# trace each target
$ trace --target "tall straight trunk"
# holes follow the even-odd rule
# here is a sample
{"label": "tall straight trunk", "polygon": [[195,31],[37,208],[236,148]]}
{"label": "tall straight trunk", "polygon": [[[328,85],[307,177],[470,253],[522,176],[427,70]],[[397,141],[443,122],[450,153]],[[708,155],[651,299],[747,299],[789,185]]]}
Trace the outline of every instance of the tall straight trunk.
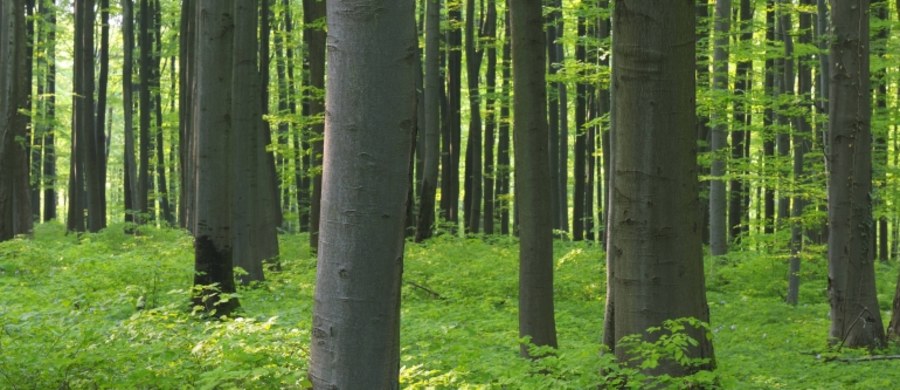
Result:
{"label": "tall straight trunk", "polygon": [[[775,164],[773,163],[775,152],[775,135],[771,129],[775,123],[775,111],[772,107],[773,103],[765,104],[763,123],[764,132],[763,137],[763,174],[767,179],[763,189],[763,209],[761,225],[763,226],[763,233],[769,234],[774,232],[775,199],[771,176],[775,175],[773,171]],[[767,53],[765,63],[764,93],[771,101],[775,101],[775,81],[777,77],[774,57]],[[765,36],[766,42],[774,42],[776,37],[775,4],[774,0],[766,0],[766,31]]]}
{"label": "tall straight trunk", "polygon": [[[325,55],[326,35],[320,24],[322,18],[326,18],[326,0],[304,0],[304,41],[308,49],[310,86],[320,91],[324,91],[325,83]],[[312,166],[309,172],[311,176],[310,218],[309,235],[311,250],[315,251],[318,246],[322,185],[322,177],[318,169],[322,164],[323,142],[324,133],[322,121],[317,120],[309,129],[312,148],[311,153]],[[310,117],[319,117],[325,114],[324,106],[321,97],[307,95],[307,101]]]}
{"label": "tall straight trunk", "polygon": [[232,69],[235,23],[233,12],[234,0],[197,0],[193,23],[196,29],[196,49],[191,59],[197,62],[189,67],[196,73],[192,76],[197,86],[193,89],[192,142],[191,158],[193,171],[188,173],[196,184],[195,203],[192,208],[194,225],[190,230],[194,232],[195,262],[194,290],[192,296],[194,305],[217,316],[231,314],[239,305],[238,298],[225,296],[235,291],[232,257],[232,181],[236,179],[230,157],[230,150],[243,145],[234,145],[237,140],[232,140]]}
{"label": "tall straight trunk", "polygon": [[30,234],[33,224],[29,190],[28,163],[26,150],[17,139],[26,137],[27,118],[22,112],[27,110],[28,95],[30,90],[30,81],[25,77],[27,73],[26,65],[25,8],[22,0],[9,0],[0,3],[0,164],[4,167],[0,171],[0,241],[8,240],[19,234]]}
{"label": "tall straight trunk", "polygon": [[[123,84],[122,88],[123,98],[124,138],[124,182],[125,222],[139,222],[135,215],[139,210],[136,203],[138,193],[136,172],[134,128],[133,119],[134,106],[133,99],[134,30],[133,23],[133,0],[122,0],[123,36]],[[182,99],[186,99],[186,90],[182,89]],[[186,77],[187,70],[182,68],[182,77]],[[183,31],[182,37],[187,37],[187,31]],[[186,187],[183,183],[182,189],[184,192]],[[184,203],[181,210],[185,209]],[[184,115],[185,111],[180,114]]]}
{"label": "tall straight trunk", "polygon": [[[724,151],[727,147],[728,125],[727,113],[722,107],[713,109],[711,120],[713,127],[711,134],[710,150],[712,155],[709,201],[710,217],[710,251],[713,256],[727,254],[728,246],[727,242],[726,195],[725,182],[723,178],[725,174],[726,162]],[[731,11],[731,0],[717,0],[715,7],[713,68],[714,66],[712,90],[722,94],[726,93],[728,89],[729,44]]]}
{"label": "tall straight trunk", "polygon": [[[712,26],[710,14],[710,0],[699,0],[695,10],[696,18],[699,24],[697,29],[696,42],[697,49],[695,55],[697,60],[696,65],[697,89],[711,88],[710,80],[709,57]],[[710,113],[698,111],[697,116],[697,139],[699,144],[698,151],[702,153],[709,152],[711,131],[710,124]],[[710,185],[703,183],[700,192],[704,207],[698,209],[701,219],[701,236],[704,243],[709,243],[710,228],[709,189]],[[611,178],[615,174],[609,172]],[[614,115],[614,109],[610,115]]]}
{"label": "tall straight trunk", "polygon": [[[705,293],[701,231],[699,225],[698,173],[696,160],[695,61],[694,47],[683,42],[692,42],[696,34],[693,2],[685,1],[660,2],[651,0],[618,0],[615,5],[613,17],[613,49],[614,153],[609,243],[607,248],[610,296],[607,300],[607,313],[613,319],[605,321],[604,339],[620,361],[634,363],[631,352],[617,342],[626,335],[641,334],[647,336],[647,328],[661,325],[663,321],[687,317],[708,321],[709,314]],[[686,351],[689,357],[710,359],[708,366],[714,366],[713,348],[706,331],[688,326],[687,331],[699,343]],[[651,373],[677,375],[689,374],[691,369],[670,361],[662,361]],[[648,232],[654,239],[646,239]]]}
{"label": "tall straight trunk", "polygon": [[138,153],[139,157],[137,180],[138,195],[134,202],[137,209],[142,215],[141,220],[150,218],[149,194],[151,185],[150,179],[151,169],[150,165],[151,105],[151,93],[150,89],[152,48],[151,35],[151,13],[148,0],[139,0],[139,21],[138,30],[140,54],[139,59],[139,135]]}
{"label": "tall straight trunk", "polygon": [[424,132],[424,171],[421,188],[416,235],[416,241],[420,242],[432,236],[435,222],[435,207],[438,172],[438,166],[440,159],[440,83],[441,79],[440,70],[440,0],[427,0],[426,5],[425,36],[424,92],[424,113],[425,117]]}
{"label": "tall straight trunk", "polygon": [[495,234],[495,199],[494,194],[495,174],[494,151],[497,121],[496,102],[497,44],[496,33],[497,17],[496,0],[487,0],[487,5],[483,37],[487,46],[486,93],[486,109],[484,143],[484,181],[483,186],[484,192],[483,203],[484,201],[483,226],[485,234]]}
{"label": "tall straight trunk", "polygon": [[831,0],[833,35],[830,50],[833,72],[831,76],[829,111],[830,174],[828,179],[829,225],[831,230],[828,240],[829,278],[828,289],[831,306],[831,322],[830,337],[834,342],[851,347],[877,347],[884,344],[884,331],[876,294],[872,240],[874,232],[871,193],[872,188],[871,129],[871,108],[869,60],[869,1],[849,2]]}
{"label": "tall straight trunk", "polygon": [[[541,0],[519,0],[510,3],[512,54],[514,85],[514,135],[516,167],[515,172],[516,203],[519,220],[520,248],[519,253],[519,336],[528,338],[531,345],[557,347],[553,295],[552,212],[547,206],[551,195],[549,157],[547,140],[548,126],[546,112],[546,61]],[[527,344],[522,344],[520,350],[521,356],[533,356]]]}
{"label": "tall straight trunk", "polygon": [[[413,128],[416,120],[415,59],[417,44],[413,0],[383,0],[364,3],[337,0],[329,2],[327,20],[330,47],[326,86],[326,124],[321,235],[317,271],[309,376],[314,388],[366,389],[399,389],[400,339],[400,292],[404,239],[404,217],[407,199],[408,173]],[[371,7],[379,9],[379,18],[369,18]]]}
{"label": "tall straight trunk", "polygon": [[[728,228],[730,241],[735,242],[743,231],[745,212],[744,207],[747,188],[744,187],[743,170],[737,167],[744,166],[743,159],[750,156],[745,154],[750,133],[748,129],[752,122],[751,115],[752,107],[749,100],[752,84],[751,76],[752,72],[752,59],[748,56],[738,61],[734,83],[734,93],[736,100],[734,104],[734,123],[736,128],[731,132],[731,157],[735,167],[732,174],[736,174],[730,182],[729,197]],[[740,0],[739,10],[740,24],[739,24],[741,45],[745,50],[752,46],[753,32],[753,10],[750,0]]]}
{"label": "tall straight trunk", "polygon": [[[789,45],[792,46],[791,37],[790,13],[788,9],[777,9],[775,27],[776,36],[785,48],[780,57],[775,59],[775,68],[776,74],[774,92],[775,90],[776,102],[780,102],[783,97],[789,97],[793,95],[794,73],[794,63],[793,58],[788,56],[786,51]],[[776,127],[775,146],[778,157],[779,167],[787,167],[791,154],[791,124],[788,114],[789,107],[785,105],[776,105],[775,118]],[[777,218],[775,226],[776,230],[788,227],[788,220],[790,216],[790,195],[789,180],[776,179],[778,183]],[[776,169],[776,178],[790,178],[790,172],[787,168]],[[785,0],[777,0],[783,4]]]}
{"label": "tall straight trunk", "polygon": [[[192,157],[196,151],[194,142],[194,101],[196,76],[197,28],[196,20],[197,0],[187,0],[182,2],[179,40],[179,161],[180,171],[179,222],[180,226],[193,232],[195,221],[196,188],[193,173],[195,169],[195,161]],[[126,164],[126,175],[130,174],[132,178],[132,184],[125,184],[135,194],[132,199],[136,200],[138,191],[135,172],[136,166],[134,162],[134,146],[129,153],[126,139],[126,158],[130,157],[132,161],[130,169]],[[131,133],[133,146],[133,131],[129,130],[132,126],[126,125],[126,136]],[[133,33],[126,31],[126,41],[133,38]],[[126,104],[126,111],[133,109],[133,104]],[[133,201],[134,209],[139,210],[137,202]],[[126,50],[126,56],[130,56],[133,50]],[[132,0],[124,0],[130,8]],[[126,61],[126,66],[131,66],[132,61]],[[124,22],[130,24],[130,16]],[[125,83],[130,87],[132,83]]]}
{"label": "tall straight trunk", "polygon": [[37,85],[39,91],[36,98],[32,98],[32,87],[28,88],[24,104],[30,113],[28,117],[26,127],[28,131],[25,139],[27,156],[29,167],[29,194],[33,221],[40,221],[40,190],[41,172],[40,168],[41,158],[41,138],[38,133],[40,124],[34,119],[38,116],[36,102],[42,97],[40,81],[35,80],[35,63],[40,63],[40,59],[36,58],[38,43],[35,25],[35,0],[25,0],[26,33],[24,37],[27,41],[25,53],[25,79]]}
{"label": "tall straight trunk", "polygon": [[[793,195],[791,213],[791,241],[790,245],[791,255],[789,262],[789,282],[786,303],[796,306],[799,296],[801,256],[803,248],[803,229],[802,218],[805,200],[799,193],[798,186],[804,182],[804,160],[809,148],[809,139],[811,129],[807,119],[809,113],[804,112],[800,115],[796,115],[793,119],[795,131],[793,135],[794,154],[793,159]],[[803,99],[812,91],[811,70],[805,61],[810,60],[806,55],[798,60],[797,74],[799,83],[796,100]],[[808,13],[800,13],[799,18],[800,44],[811,44],[811,20]],[[785,34],[785,57],[793,58],[793,41],[789,34]],[[786,73],[785,84],[789,89],[788,93],[793,93],[793,73]],[[782,17],[782,23],[785,24],[784,31],[790,31],[790,15]],[[809,0],[804,0],[809,5]]]}
{"label": "tall straight trunk", "polygon": [[262,85],[258,65],[258,46],[257,42],[258,8],[255,0],[234,0],[234,42],[231,80],[232,96],[231,100],[232,142],[230,154],[235,179],[231,183],[232,198],[231,233],[232,259],[234,266],[243,268],[247,273],[238,277],[242,284],[264,280],[263,261],[276,257],[278,253],[276,209],[273,204],[277,202],[273,189],[270,167],[267,163],[265,137],[263,126],[262,106],[260,102]]}
{"label": "tall straight trunk", "polygon": [[[602,232],[600,234],[602,244],[605,248],[608,236],[606,229],[608,225],[608,196],[609,182],[611,175],[610,163],[611,159],[610,131],[612,122],[610,118],[600,130],[599,143],[602,151],[601,168],[597,170],[598,175],[602,175],[602,178],[598,177],[597,181],[599,186],[597,193],[597,204],[602,210],[602,215],[600,219]],[[598,90],[598,110],[597,115],[600,116],[611,114],[610,87]],[[600,41],[605,43],[609,42],[611,30],[611,22],[609,16],[601,16],[597,23],[597,36]],[[610,66],[611,58],[606,58],[600,57],[599,66],[609,68]],[[602,0],[598,3],[601,9],[609,9],[609,0]],[[611,49],[607,44],[606,49]]]}
{"label": "tall straight trunk", "polygon": [[[550,181],[547,185],[552,187],[549,205],[553,216],[552,223],[554,229],[562,229],[560,216],[563,212],[565,200],[561,199],[560,192],[558,187],[560,172],[559,165],[560,123],[561,112],[565,110],[560,108],[560,83],[550,82],[548,86],[548,100],[547,104],[548,116],[548,138],[550,165]],[[556,78],[559,68],[555,64],[562,63],[563,59],[558,56],[559,52],[556,48],[556,42],[561,36],[563,31],[559,30],[559,19],[563,16],[557,6],[557,0],[546,1],[550,7],[546,27],[546,36],[548,71],[550,78]]]}
{"label": "tall straight trunk", "polygon": [[[592,210],[585,208],[586,194],[588,175],[586,171],[588,158],[593,158],[587,154],[587,141],[588,131],[585,127],[587,111],[587,85],[579,80],[576,84],[575,111],[574,176],[573,212],[572,237],[576,242],[584,239],[585,223]],[[586,49],[582,41],[575,48],[575,60],[580,63],[586,63]],[[587,36],[585,17],[578,17],[576,31],[579,38]]]}
{"label": "tall straight trunk", "polygon": [[42,145],[43,155],[43,200],[44,204],[43,211],[43,221],[47,222],[57,218],[57,197],[55,187],[56,178],[55,139],[56,120],[55,116],[56,106],[56,13],[54,0],[40,0],[40,12],[47,30],[43,36],[47,68],[44,81],[46,98],[44,114],[47,122],[47,128],[43,135]]}
{"label": "tall straight trunk", "polygon": [[96,134],[102,138],[97,139],[99,172],[100,177],[98,179],[105,189],[107,179],[106,174],[108,155],[108,146],[109,140],[105,135],[109,129],[105,126],[107,122],[107,95],[109,79],[110,57],[110,0],[100,0],[99,8],[100,12],[100,32],[99,65],[100,67],[97,82],[97,88],[95,113]]}
{"label": "tall straight trunk", "polygon": [[500,213],[500,233],[506,235],[510,234],[510,204],[508,195],[510,191],[510,131],[511,77],[511,46],[509,37],[510,33],[509,0],[506,0],[506,8],[504,29],[506,37],[503,44],[501,62],[501,78],[503,83],[501,88],[500,109],[498,132],[496,194],[499,201]]}
{"label": "tall straight trunk", "polygon": [[[569,135],[567,83],[563,81],[556,81],[556,87],[558,94],[559,107],[560,113],[559,117],[558,146],[559,150],[557,163],[551,163],[551,167],[555,168],[556,190],[560,205],[556,216],[561,231],[570,231],[568,215],[568,154],[569,146],[568,141]],[[560,70],[564,72],[565,46],[563,42],[565,29],[562,14],[563,5],[561,0],[553,0],[553,8],[557,9],[555,22],[558,39],[552,46],[556,54],[556,58],[560,59]]]}
{"label": "tall straight trunk", "polygon": [[461,3],[447,3],[449,21],[451,25],[447,33],[446,49],[447,65],[447,108],[446,112],[447,120],[445,125],[441,169],[441,214],[446,221],[454,223],[454,228],[459,219],[459,169],[461,134],[461,102],[462,32],[459,26],[462,21]]}
{"label": "tall straight trunk", "polygon": [[[888,154],[888,146],[887,142],[888,130],[887,125],[879,128],[874,136],[873,163],[873,171],[877,185],[875,193],[875,208],[883,207],[887,182]],[[888,6],[886,0],[872,0],[872,13],[877,20],[881,21],[880,26],[873,36],[875,40],[872,44],[873,54],[886,63],[890,60],[886,58],[889,28]],[[873,89],[873,95],[875,99],[875,114],[879,116],[887,115],[887,90],[886,69],[883,67],[878,69],[873,77],[876,83]],[[876,249],[877,256],[880,261],[887,261],[889,257],[888,242],[888,221],[886,213],[880,213],[877,223],[876,238],[877,236]]]}
{"label": "tall straight trunk", "polygon": [[[887,335],[890,340],[895,340],[900,339],[900,275],[898,275],[898,280],[895,289],[894,296],[892,302],[892,314],[887,331]],[[898,128],[894,127],[893,142],[894,150],[896,151],[900,145],[898,142]],[[898,18],[900,18],[900,0],[898,0],[896,9]],[[895,151],[894,158],[894,165],[896,166],[900,160],[900,159]],[[824,6],[819,8],[820,14],[824,12],[823,10]],[[896,228],[895,230],[895,234],[900,235]],[[898,96],[900,96],[900,90],[897,90]],[[896,240],[894,245],[897,245]]]}
{"label": "tall straight trunk", "polygon": [[152,76],[154,109],[156,118],[155,140],[154,144],[156,155],[155,167],[157,180],[156,191],[156,196],[162,220],[165,224],[175,225],[175,218],[171,206],[166,177],[164,146],[164,131],[162,101],[161,74],[163,66],[161,62],[162,54],[162,15],[160,1],[155,0],[151,3],[153,24],[153,33],[155,48],[153,52],[153,65]]}
{"label": "tall straight trunk", "polygon": [[476,28],[475,0],[466,0],[466,27],[465,44],[470,120],[467,147],[465,170],[465,196],[464,201],[465,211],[466,231],[470,233],[478,233],[481,220],[482,176],[482,122],[480,108],[479,77],[484,50],[480,47],[476,48],[475,40],[482,35]]}

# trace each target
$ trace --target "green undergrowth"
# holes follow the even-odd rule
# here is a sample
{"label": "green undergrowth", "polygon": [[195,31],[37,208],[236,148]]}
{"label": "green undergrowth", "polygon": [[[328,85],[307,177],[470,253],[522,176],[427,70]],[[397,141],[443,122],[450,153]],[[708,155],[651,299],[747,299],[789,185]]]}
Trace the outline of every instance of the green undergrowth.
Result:
{"label": "green undergrowth", "polygon": [[[281,272],[269,271],[266,281],[238,291],[243,308],[237,319],[205,320],[192,313],[188,304],[193,266],[191,237],[179,230],[141,228],[137,235],[127,235],[119,224],[98,234],[66,235],[60,224],[39,225],[33,239],[0,243],[0,389],[91,388],[145,388],[264,389],[305,387],[315,268],[303,235],[282,235]],[[601,354],[600,344],[605,290],[603,252],[598,245],[557,241],[554,254],[556,315],[560,349],[538,362],[520,358],[517,325],[517,244],[513,239],[496,237],[461,238],[442,235],[422,244],[408,244],[404,271],[401,342],[401,386],[413,389],[588,389],[632,374],[614,366],[609,354]],[[889,388],[900,382],[896,361],[844,363],[839,359],[864,355],[866,351],[835,350],[827,345],[828,317],[825,259],[821,249],[812,248],[803,260],[800,304],[794,308],[783,303],[788,263],[775,243],[761,240],[723,257],[707,260],[706,273],[718,370],[691,383],[717,383],[724,388],[794,389]],[[888,319],[896,272],[894,265],[877,264],[882,318]],[[684,387],[684,382],[661,382],[670,388]],[[660,347],[643,345],[652,356]],[[675,344],[688,342],[673,333]]]}

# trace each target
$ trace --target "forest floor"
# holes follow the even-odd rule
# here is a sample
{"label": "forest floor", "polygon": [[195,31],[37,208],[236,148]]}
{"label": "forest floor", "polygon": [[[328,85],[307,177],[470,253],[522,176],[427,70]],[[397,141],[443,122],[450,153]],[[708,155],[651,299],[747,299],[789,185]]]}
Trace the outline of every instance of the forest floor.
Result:
{"label": "forest floor", "polygon": [[[243,309],[239,319],[205,320],[192,313],[187,305],[193,267],[191,238],[182,231],[143,228],[138,236],[125,235],[121,224],[99,233],[75,237],[56,224],[38,225],[33,240],[15,240],[0,244],[0,389],[91,388],[239,388],[243,389],[300,388],[305,384],[316,260],[309,254],[305,235],[282,235],[282,272],[269,272],[267,281],[238,292]],[[408,244],[403,286],[401,386],[405,388],[489,388],[580,389],[595,388],[602,380],[599,371],[607,362],[600,353],[605,286],[604,254],[598,245],[558,241],[555,246],[556,316],[560,347],[555,356],[535,362],[518,358],[517,317],[517,246],[513,239],[497,237],[454,238],[444,235],[423,244]],[[829,325],[826,286],[827,265],[822,254],[810,254],[803,264],[800,304],[796,308],[783,303],[787,262],[775,245],[759,240],[725,257],[706,261],[706,276],[717,365],[717,380],[723,388],[831,389],[836,388],[885,389],[900,385],[899,361],[840,362],[844,359],[867,355],[865,351],[831,350],[826,340]],[[888,318],[897,269],[894,265],[877,264],[878,295],[885,323]],[[897,346],[877,353],[896,354]]]}

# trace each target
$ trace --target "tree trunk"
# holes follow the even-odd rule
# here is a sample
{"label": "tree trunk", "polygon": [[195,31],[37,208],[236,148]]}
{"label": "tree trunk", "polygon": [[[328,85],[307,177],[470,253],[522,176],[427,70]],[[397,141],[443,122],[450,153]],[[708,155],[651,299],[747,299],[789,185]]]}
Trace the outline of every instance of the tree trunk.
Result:
{"label": "tree trunk", "polygon": [[[122,0],[123,36],[123,85],[122,89],[123,97],[124,141],[124,183],[125,221],[138,223],[140,219],[134,214],[141,211],[136,202],[138,198],[137,178],[136,174],[137,170],[135,158],[135,146],[133,116],[134,107],[133,98],[133,69],[134,59],[133,0]],[[181,36],[187,38],[188,32],[183,28]],[[187,192],[187,187],[183,181],[182,188],[183,194]],[[187,89],[182,89],[182,97],[186,99]],[[187,70],[182,68],[182,77],[186,77]],[[185,115],[187,109],[183,106],[181,115]],[[182,212],[187,208],[182,203]],[[186,152],[186,147],[182,146]]]}
{"label": "tree trunk", "polygon": [[[606,322],[604,339],[620,361],[635,364],[629,351],[617,344],[625,335],[646,334],[647,328],[661,325],[663,321],[687,317],[708,321],[709,317],[705,294],[701,235],[696,161],[695,58],[693,45],[683,45],[695,38],[695,12],[691,1],[660,2],[647,0],[627,1],[616,1],[613,18],[613,95],[615,103],[613,169],[608,257],[610,296],[607,300],[607,312],[614,319]],[[700,343],[687,352],[693,358],[707,358],[709,367],[714,366],[712,345],[704,330],[688,327],[688,333]],[[651,373],[677,375],[688,374],[690,369],[669,361],[662,361]]]}
{"label": "tree trunk", "polygon": [[421,189],[416,235],[416,241],[420,242],[432,236],[435,222],[435,206],[438,171],[438,166],[440,159],[440,61],[440,0],[427,0],[426,5],[425,39],[424,108],[425,119],[424,130],[424,171]]}
{"label": "tree trunk", "polygon": [[466,228],[467,233],[478,233],[481,220],[482,176],[482,124],[480,108],[479,80],[483,49],[475,47],[476,36],[481,36],[475,26],[475,0],[466,0],[466,28],[465,45],[470,118],[465,169],[465,196],[464,200]]}
{"label": "tree trunk", "polygon": [[[768,177],[773,176],[775,149],[774,134],[771,129],[775,123],[775,111],[771,104],[767,104],[764,109],[763,126],[763,176]],[[772,183],[765,183],[763,190],[763,201],[764,205],[761,224],[763,228],[763,233],[769,234],[774,232],[775,206],[774,190]],[[765,63],[765,70],[764,87],[765,95],[774,101],[776,95],[775,86],[775,81],[778,76],[775,70],[775,58],[767,53]],[[766,0],[766,42],[774,42],[776,26],[775,15],[775,0]]]}
{"label": "tree trunk", "polygon": [[[585,223],[592,210],[585,208],[585,201],[591,197],[586,197],[588,175],[586,171],[588,158],[594,158],[587,154],[587,141],[588,131],[585,127],[587,112],[587,85],[579,80],[576,84],[575,113],[574,175],[573,213],[572,236],[573,240],[578,241],[583,240],[585,235]],[[586,63],[586,49],[581,38],[575,48],[575,60],[580,63]],[[578,17],[576,30],[578,37],[583,37],[587,34],[584,17]]]}
{"label": "tree trunk", "polygon": [[152,70],[153,98],[156,119],[155,140],[154,144],[156,155],[155,165],[157,181],[156,196],[159,206],[162,223],[170,226],[175,224],[175,218],[172,212],[166,177],[166,173],[164,149],[164,129],[162,107],[162,96],[161,79],[162,65],[161,61],[162,53],[162,14],[159,0],[154,0],[151,5],[152,10],[153,30],[155,45],[152,58],[153,64]]}
{"label": "tree trunk", "polygon": [[[314,388],[367,389],[399,389],[399,349],[400,289],[404,241],[404,217],[407,199],[410,144],[415,118],[414,58],[417,46],[413,0],[339,1],[329,2],[327,20],[330,45],[326,87],[326,139],[324,161],[322,217],[309,375]],[[376,8],[380,18],[368,18]]]}
{"label": "tree trunk", "polygon": [[[510,108],[511,96],[510,85],[512,81],[511,74],[511,48],[510,39],[505,39],[503,44],[502,51],[501,65],[502,69],[501,74],[502,81],[498,132],[496,192],[500,210],[500,228],[501,234],[506,235],[510,234],[510,210],[511,206],[509,201],[510,181],[509,177],[511,168],[509,155],[510,147]],[[504,29],[508,38],[510,33],[509,0],[506,0],[506,9]]]}
{"label": "tree trunk", "polygon": [[[106,173],[108,156],[108,145],[109,141],[105,135],[108,129],[105,126],[107,122],[107,93],[109,80],[110,54],[110,0],[100,0],[99,8],[100,12],[100,33],[101,31],[99,54],[99,71],[97,87],[97,97],[95,111],[95,119],[96,133],[98,137],[96,142],[98,150],[97,152],[99,180],[105,192],[107,177]],[[105,203],[104,205],[104,215],[105,213]]]}
{"label": "tree trunk", "polygon": [[27,109],[26,105],[31,83],[25,76],[27,72],[26,67],[25,7],[22,0],[9,0],[0,3],[0,163],[3,167],[0,171],[0,241],[8,240],[19,234],[30,234],[32,230],[32,215],[29,190],[28,163],[26,150],[17,139],[26,138],[27,117],[21,112]]}
{"label": "tree trunk", "polygon": [[[736,75],[734,83],[734,94],[736,98],[734,105],[734,123],[737,128],[732,131],[731,157],[734,162],[732,172],[735,177],[730,181],[730,189],[728,219],[728,228],[730,240],[733,242],[739,239],[741,234],[744,230],[744,218],[746,214],[744,207],[747,194],[743,177],[745,173],[743,169],[737,168],[746,164],[745,158],[749,158],[749,154],[745,154],[747,145],[749,145],[749,128],[752,123],[751,115],[752,107],[749,96],[753,85],[751,76],[753,63],[751,56],[746,56],[737,63]],[[739,12],[740,20],[740,38],[743,47],[748,48],[752,45],[753,33],[753,10],[750,0],[740,0]]]}
{"label": "tree trunk", "polygon": [[[557,347],[553,297],[552,210],[547,207],[551,196],[549,156],[545,73],[546,61],[541,0],[521,0],[510,3],[513,73],[514,97],[513,104],[516,109],[513,118],[516,167],[515,176],[516,202],[519,219],[520,247],[519,256],[519,336],[528,338],[531,345]],[[520,352],[524,357],[532,356],[527,344],[521,344]]]}
{"label": "tree trunk", "polygon": [[192,165],[191,180],[197,182],[192,230],[195,237],[195,270],[193,300],[194,305],[215,316],[228,315],[240,306],[237,298],[227,296],[235,291],[232,263],[232,181],[237,179],[230,160],[230,151],[237,140],[232,140],[232,63],[234,56],[234,29],[233,0],[198,0],[195,14],[196,48],[193,58],[197,63],[189,67],[196,73],[192,77],[196,83],[193,96]]}
{"label": "tree trunk", "polygon": [[884,332],[876,293],[872,241],[874,230],[871,194],[872,187],[871,130],[870,126],[871,110],[869,63],[869,31],[868,0],[855,3],[831,0],[833,35],[830,50],[832,66],[829,107],[830,174],[828,179],[829,223],[831,231],[828,239],[829,277],[828,289],[831,306],[831,324],[830,337],[833,342],[850,347],[878,347],[884,345]]}
{"label": "tree trunk", "polygon": [[495,198],[494,194],[495,176],[494,152],[497,120],[496,104],[497,48],[497,12],[495,0],[487,0],[483,39],[487,47],[486,92],[486,109],[484,143],[484,181],[483,185],[484,193],[483,199],[484,203],[483,222],[484,234],[495,234]]}
{"label": "tree trunk", "polygon": [[[55,144],[55,138],[56,120],[55,116],[56,108],[56,13],[54,0],[41,0],[40,4],[42,17],[47,30],[44,36],[44,44],[47,67],[44,81],[45,85],[46,100],[44,113],[47,123],[47,128],[43,135],[42,147],[43,151],[43,181],[44,195],[43,220],[47,222],[57,218],[57,197],[55,189],[56,175]],[[31,206],[38,207],[36,204]]]}
{"label": "tree trunk", "polygon": [[441,203],[440,205],[443,219],[454,224],[454,228],[459,219],[459,169],[461,134],[461,74],[462,60],[461,56],[462,34],[460,27],[462,16],[460,8],[462,2],[448,2],[447,5],[450,24],[446,42],[447,56],[447,121],[445,126],[442,156]]}
{"label": "tree trunk", "polygon": [[[713,256],[723,255],[727,253],[728,247],[727,241],[726,196],[724,176],[726,168],[726,163],[724,151],[727,147],[728,125],[727,113],[724,106],[713,109],[711,120],[713,127],[711,134],[710,150],[712,155],[709,203],[710,213],[710,251]],[[731,11],[731,0],[717,0],[715,7],[715,21],[713,65],[714,69],[712,90],[724,95],[728,90],[729,43]]]}
{"label": "tree trunk", "polygon": [[149,194],[151,185],[150,178],[151,171],[150,162],[150,147],[151,103],[150,83],[152,48],[150,33],[151,14],[148,0],[139,0],[139,22],[138,31],[140,52],[139,61],[139,138],[138,153],[139,157],[138,174],[138,194],[135,206],[142,215],[140,219],[142,223],[147,219],[151,219],[150,214]]}
{"label": "tree trunk", "polygon": [[[326,17],[326,0],[304,0],[304,40],[308,50],[310,86],[319,91],[323,91],[325,86],[325,77],[326,33],[318,23],[321,23],[321,19]],[[311,177],[310,217],[309,224],[311,250],[315,252],[318,246],[320,219],[322,184],[322,176],[318,169],[322,164],[323,142],[323,123],[321,119],[317,119],[310,127],[311,155],[312,166],[308,173]],[[323,103],[321,97],[308,95],[306,100],[309,107],[309,118],[317,118],[325,114]]]}

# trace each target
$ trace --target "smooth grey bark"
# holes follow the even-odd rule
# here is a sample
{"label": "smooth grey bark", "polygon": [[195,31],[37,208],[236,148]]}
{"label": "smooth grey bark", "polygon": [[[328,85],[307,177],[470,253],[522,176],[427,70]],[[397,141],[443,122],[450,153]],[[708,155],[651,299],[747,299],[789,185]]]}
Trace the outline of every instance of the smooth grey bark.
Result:
{"label": "smooth grey bark", "polygon": [[227,298],[223,294],[233,293],[235,289],[232,262],[232,181],[236,179],[230,159],[233,146],[231,117],[232,113],[232,72],[234,27],[233,0],[197,0],[194,25],[197,29],[193,68],[196,87],[193,91],[192,136],[192,170],[190,179],[196,183],[192,220],[194,224],[191,230],[195,238],[195,269],[193,303],[204,311],[218,315],[228,315],[240,306],[236,297]]}
{"label": "smooth grey bark", "polygon": [[403,256],[405,215],[409,182],[409,160],[416,117],[415,67],[418,50],[413,0],[335,0],[327,3],[327,63],[325,136],[321,219],[309,375],[315,389],[398,389],[399,373],[400,290]]}
{"label": "smooth grey bark", "polygon": [[232,144],[229,152],[231,159],[227,162],[233,165],[231,230],[232,260],[234,265],[242,268],[247,274],[238,276],[242,284],[264,280],[263,262],[278,256],[276,207],[272,204],[277,202],[273,189],[272,177],[266,156],[266,146],[260,93],[251,93],[262,89],[257,55],[258,9],[256,0],[234,0],[234,28],[233,61],[231,77],[231,130]]}
{"label": "smooth grey bark", "polygon": [[[510,2],[514,100],[513,126],[515,130],[513,136],[515,159],[515,186],[516,206],[519,217],[519,337],[528,337],[531,345],[557,347],[553,297],[552,210],[548,205],[551,195],[548,143],[546,67],[545,36],[542,30],[543,20],[540,0],[522,0]],[[526,343],[520,346],[521,356],[532,356]]]}
{"label": "smooth grey bark", "polygon": [[26,47],[25,8],[22,0],[5,0],[0,3],[0,241],[8,240],[19,234],[30,234],[33,226],[29,185],[27,153],[24,146],[17,139],[25,139],[27,118],[21,112],[26,109],[27,95],[31,84],[26,77]]}
{"label": "smooth grey bark", "polygon": [[424,141],[424,171],[422,179],[416,234],[416,241],[421,241],[431,237],[434,228],[436,195],[438,172],[440,157],[440,83],[441,79],[440,70],[440,0],[426,0],[425,34],[424,107],[420,108],[424,111],[425,120],[423,137]]}
{"label": "smooth grey bark", "polygon": [[[726,168],[725,151],[727,147],[728,127],[728,118],[723,106],[719,109],[714,108],[711,115],[712,126],[710,149],[712,156],[709,200],[710,220],[710,251],[713,256],[724,255],[728,249],[727,239],[726,196],[726,183],[723,178]],[[731,0],[717,0],[715,7],[713,71],[712,90],[723,94],[728,91],[729,41],[730,34]]]}
{"label": "smooth grey bark", "polygon": [[829,97],[829,117],[830,173],[828,180],[828,211],[830,231],[828,242],[829,276],[828,290],[831,307],[831,326],[829,335],[833,342],[850,347],[877,347],[883,345],[885,336],[875,286],[873,242],[874,228],[872,209],[871,108],[869,58],[869,0],[853,2],[831,0],[833,35],[830,48],[832,70]]}
{"label": "smooth grey bark", "polygon": [[[611,213],[607,253],[609,295],[607,299],[607,315],[613,318],[605,322],[604,340],[621,362],[629,362],[629,352],[617,344],[624,335],[645,334],[647,328],[660,325],[665,320],[690,317],[706,322],[710,319],[705,293],[698,188],[698,170],[696,160],[695,68],[694,44],[695,32],[693,1],[618,0],[615,5],[613,17],[613,77],[612,82],[615,119],[613,130],[613,174],[610,191]],[[687,352],[693,358],[708,358],[710,367],[715,366],[712,344],[702,329],[688,329],[689,334],[700,343]],[[689,369],[670,362],[662,362],[652,373],[686,375]]]}

